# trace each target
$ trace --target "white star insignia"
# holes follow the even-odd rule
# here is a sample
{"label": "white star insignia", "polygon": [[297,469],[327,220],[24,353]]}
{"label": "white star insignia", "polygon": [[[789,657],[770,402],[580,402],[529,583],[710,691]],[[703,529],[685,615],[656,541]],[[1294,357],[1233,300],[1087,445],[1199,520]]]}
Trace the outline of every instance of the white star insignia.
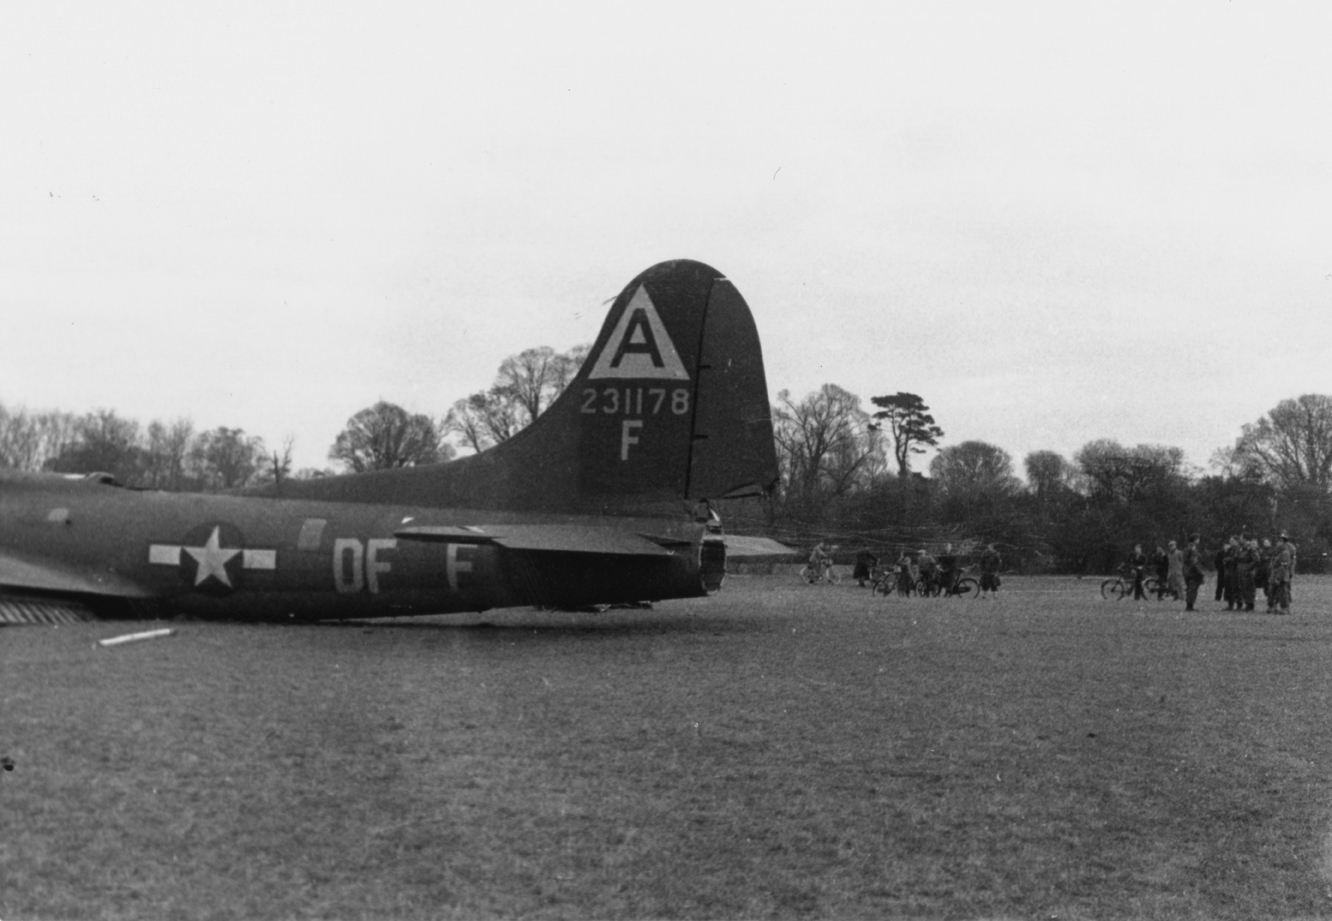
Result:
{"label": "white star insignia", "polygon": [[214,527],[211,535],[202,547],[182,547],[181,549],[195,559],[197,566],[194,585],[198,586],[211,576],[216,578],[226,586],[233,587],[226,569],[226,563],[242,552],[240,548],[224,549],[220,546],[220,527]]}

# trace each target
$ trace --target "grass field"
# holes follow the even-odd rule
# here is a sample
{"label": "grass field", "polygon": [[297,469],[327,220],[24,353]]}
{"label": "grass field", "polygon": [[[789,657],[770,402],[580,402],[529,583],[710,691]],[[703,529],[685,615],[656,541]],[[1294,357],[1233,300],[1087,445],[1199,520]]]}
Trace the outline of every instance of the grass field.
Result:
{"label": "grass field", "polygon": [[1182,611],[1182,604],[1101,601],[1096,580],[1010,578],[1000,600],[874,599],[854,585],[807,587],[788,577],[737,576],[713,599],[594,616],[505,611],[475,617],[300,627],[180,622],[176,636],[103,650],[94,640],[140,628],[136,623],[0,629],[0,752],[15,765],[0,775],[0,918],[643,918],[880,917],[1236,918],[1332,916],[1332,581],[1299,580],[1293,616]]}

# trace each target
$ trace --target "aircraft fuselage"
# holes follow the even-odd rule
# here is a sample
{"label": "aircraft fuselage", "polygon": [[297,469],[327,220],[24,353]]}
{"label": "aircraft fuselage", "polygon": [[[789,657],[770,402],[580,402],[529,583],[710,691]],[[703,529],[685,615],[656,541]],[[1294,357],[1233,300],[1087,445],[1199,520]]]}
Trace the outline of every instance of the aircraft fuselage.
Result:
{"label": "aircraft fuselage", "polygon": [[[363,504],[131,490],[105,484],[44,475],[0,474],[0,546],[12,560],[59,560],[70,582],[49,586],[61,594],[132,596],[134,608],[225,617],[341,618],[465,612],[528,604],[561,607],[706,595],[699,567],[704,525],[683,519],[614,519],[613,526],[662,539],[671,549],[653,558],[574,552],[526,552],[484,542],[407,539],[394,534],[404,529],[535,521],[531,515]],[[600,520],[573,516],[545,516],[545,524],[596,528]]]}

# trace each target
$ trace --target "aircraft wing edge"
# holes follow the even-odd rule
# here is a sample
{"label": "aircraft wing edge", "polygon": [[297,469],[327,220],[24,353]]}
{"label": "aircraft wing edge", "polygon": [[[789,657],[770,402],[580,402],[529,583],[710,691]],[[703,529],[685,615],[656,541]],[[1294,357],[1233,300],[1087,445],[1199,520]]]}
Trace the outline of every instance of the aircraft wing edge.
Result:
{"label": "aircraft wing edge", "polygon": [[21,590],[121,598],[149,598],[151,593],[136,583],[112,571],[81,568],[44,559],[37,560],[25,558],[6,551],[0,551],[0,590],[16,589]]}
{"label": "aircraft wing edge", "polygon": [[615,555],[668,557],[674,553],[650,537],[612,528],[581,525],[543,524],[487,526],[415,526],[398,529],[393,533],[399,539],[454,543],[491,543],[511,550],[608,554]]}

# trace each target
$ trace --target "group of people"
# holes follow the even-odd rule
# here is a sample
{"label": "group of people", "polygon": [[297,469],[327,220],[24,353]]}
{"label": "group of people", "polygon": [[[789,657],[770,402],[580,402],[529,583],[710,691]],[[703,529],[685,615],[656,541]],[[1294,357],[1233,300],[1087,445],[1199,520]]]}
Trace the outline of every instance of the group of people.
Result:
{"label": "group of people", "polygon": [[1231,535],[1216,553],[1214,559],[1217,576],[1215,601],[1226,601],[1227,610],[1255,610],[1258,589],[1263,592],[1268,610],[1284,614],[1289,612],[1291,600],[1291,584],[1296,562],[1296,547],[1283,531],[1274,543],[1269,539],[1258,540],[1245,534]]}
{"label": "group of people", "polygon": [[[910,595],[922,581],[927,592],[933,594],[936,587],[943,596],[953,591],[961,575],[958,555],[953,552],[952,544],[946,544],[943,551],[937,558],[925,547],[917,551],[903,550],[893,566],[897,593],[904,596]],[[980,556],[981,580],[981,597],[988,597],[999,592],[1001,559],[993,544],[988,544]],[[874,578],[880,559],[865,546],[857,552],[853,576],[862,587]]]}
{"label": "group of people", "polygon": [[[1267,609],[1277,614],[1289,614],[1291,600],[1291,581],[1295,570],[1296,548],[1284,530],[1274,542],[1265,538],[1262,542],[1243,534],[1229,537],[1213,558],[1217,574],[1216,601],[1226,600],[1228,610],[1255,611],[1257,594],[1260,587],[1265,597]],[[1185,600],[1187,610],[1194,611],[1199,590],[1205,579],[1198,534],[1192,534],[1182,551],[1173,540],[1164,548],[1158,546],[1150,562],[1156,573],[1158,600],[1168,593]],[[1135,599],[1146,599],[1145,582],[1149,561],[1140,544],[1135,546],[1129,560]]]}

